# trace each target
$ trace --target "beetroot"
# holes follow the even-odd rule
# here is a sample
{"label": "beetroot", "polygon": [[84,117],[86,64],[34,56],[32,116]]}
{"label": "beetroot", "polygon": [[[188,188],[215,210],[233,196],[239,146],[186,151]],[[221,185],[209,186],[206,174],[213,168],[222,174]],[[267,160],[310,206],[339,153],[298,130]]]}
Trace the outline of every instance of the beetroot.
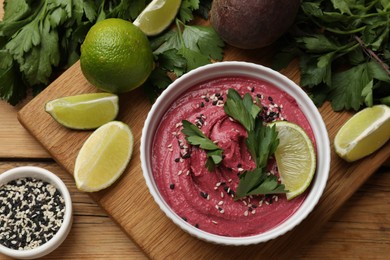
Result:
{"label": "beetroot", "polygon": [[264,47],[271,44],[287,31],[294,21],[300,6],[300,0],[213,0],[212,7],[210,13],[210,20],[211,24],[223,40],[227,43],[233,46],[244,49],[252,49]]}

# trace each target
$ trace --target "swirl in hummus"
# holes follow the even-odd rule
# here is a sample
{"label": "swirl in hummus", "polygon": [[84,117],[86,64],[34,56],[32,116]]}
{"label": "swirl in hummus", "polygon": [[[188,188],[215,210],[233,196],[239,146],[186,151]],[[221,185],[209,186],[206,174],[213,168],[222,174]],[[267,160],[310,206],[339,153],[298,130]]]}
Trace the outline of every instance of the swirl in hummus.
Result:
{"label": "swirl in hummus", "polygon": [[[306,198],[306,193],[290,201],[286,200],[285,195],[264,195],[249,197],[240,200],[234,201],[235,191],[239,182],[239,176],[243,171],[255,168],[255,164],[245,144],[247,133],[242,125],[225,114],[223,106],[228,89],[233,87],[242,96],[246,93],[250,93],[254,100],[258,97],[263,107],[261,114],[265,122],[271,122],[277,120],[286,120],[300,125],[306,132],[315,145],[314,137],[309,123],[294,99],[286,93],[267,82],[256,79],[240,77],[224,77],[204,82],[193,87],[174,101],[164,115],[154,136],[152,158],[152,165],[153,175],[160,193],[175,213],[192,225],[200,229],[217,235],[241,237],[259,234],[271,229],[287,220],[300,206]],[[198,147],[188,144],[182,132],[181,120],[187,120],[198,126],[204,134],[224,150],[222,163],[213,172],[209,172],[205,166],[206,152]],[[271,159],[268,167],[269,173],[278,175],[276,163]]]}

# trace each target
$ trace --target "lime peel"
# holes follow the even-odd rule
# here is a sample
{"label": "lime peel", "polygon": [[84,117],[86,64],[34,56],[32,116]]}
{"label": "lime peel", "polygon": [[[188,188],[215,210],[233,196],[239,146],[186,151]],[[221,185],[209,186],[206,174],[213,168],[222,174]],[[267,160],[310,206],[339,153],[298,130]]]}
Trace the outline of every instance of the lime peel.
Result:
{"label": "lime peel", "polygon": [[363,109],[355,114],[347,121],[344,124],[338,131],[334,140],[334,145],[335,151],[340,157],[349,162],[356,161],[373,153],[386,143],[390,138],[390,108],[385,105],[377,105]]}
{"label": "lime peel", "polygon": [[305,131],[299,126],[293,123],[282,121],[278,121],[270,125],[275,125],[278,134],[279,142],[278,148],[276,149],[275,156],[282,184],[284,184],[286,189],[290,191],[286,195],[287,199],[290,200],[301,194],[309,187],[315,173],[316,167],[316,155],[314,146],[311,140]]}
{"label": "lime peel", "polygon": [[176,16],[181,4],[181,0],[154,0],[149,3],[147,7],[143,10],[135,20],[133,24],[140,28],[147,36],[155,36],[163,31],[171,24],[173,20]]}
{"label": "lime peel", "polygon": [[68,128],[82,130],[91,129],[95,129],[104,124],[115,119],[117,116],[119,109],[119,99],[117,95],[109,93],[90,93],[86,94],[83,94],[71,96],[63,97],[49,101],[45,105],[45,111],[51,115],[53,119],[57,121],[60,124]]}

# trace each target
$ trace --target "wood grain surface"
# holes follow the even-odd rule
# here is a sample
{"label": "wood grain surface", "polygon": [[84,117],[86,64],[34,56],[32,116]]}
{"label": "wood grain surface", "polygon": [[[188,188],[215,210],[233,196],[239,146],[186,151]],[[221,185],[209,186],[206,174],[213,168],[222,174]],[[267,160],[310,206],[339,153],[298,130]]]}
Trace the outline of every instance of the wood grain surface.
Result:
{"label": "wood grain surface", "polygon": [[[281,258],[290,257],[293,251],[283,249],[300,247],[318,232],[320,228],[341,206],[377,169],[388,157],[390,153],[390,143],[386,144],[381,150],[366,159],[350,164],[343,161],[332,152],[332,162],[330,176],[326,190],[314,212],[304,221],[292,231],[277,239],[266,243],[248,247],[232,247],[216,245],[204,242],[192,237],[173,224],[158,208],[149,194],[143,179],[139,157],[139,143],[143,122],[151,105],[140,88],[120,97],[120,111],[118,119],[128,124],[132,128],[135,139],[135,149],[129,166],[119,181],[106,190],[91,195],[149,257],[157,259],[176,258],[182,258],[189,255],[199,258],[211,257],[217,259],[233,257],[237,258],[264,257]],[[39,95],[22,108],[18,115],[21,122],[63,168],[72,174],[75,160],[78,151],[91,132],[69,130],[56,123],[43,109],[45,102],[58,97],[97,91],[84,78],[77,62]],[[328,104],[319,109],[325,121],[331,141],[341,125],[351,116],[347,113],[334,113]],[[296,82],[299,74],[295,63],[282,72]],[[227,52],[227,59],[237,60],[246,59],[240,52]],[[258,63],[266,64],[268,55],[264,55],[264,60],[259,59]]]}

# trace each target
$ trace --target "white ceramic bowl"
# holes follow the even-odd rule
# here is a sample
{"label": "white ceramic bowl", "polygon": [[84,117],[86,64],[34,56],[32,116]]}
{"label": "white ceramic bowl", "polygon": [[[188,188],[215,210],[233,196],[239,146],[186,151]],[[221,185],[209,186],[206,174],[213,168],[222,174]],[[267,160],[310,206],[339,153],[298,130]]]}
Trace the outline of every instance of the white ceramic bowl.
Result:
{"label": "white ceramic bowl", "polygon": [[[148,115],[142,132],[140,154],[143,174],[150,192],[154,199],[161,209],[171,220],[185,231],[200,239],[210,242],[227,245],[246,245],[264,242],[277,237],[292,229],[302,221],[314,208],[322,194],[328,178],[330,163],[330,147],[328,134],[322,118],[317,108],[312,101],[303,90],[292,81],[283,75],[273,70],[263,66],[251,63],[241,62],[219,62],[198,68],[184,75],[172,83],[161,95],[153,105]],[[264,80],[270,83],[284,91],[294,98],[310,123],[316,140],[317,150],[317,170],[310,191],[305,200],[298,210],[289,218],[284,222],[270,230],[258,235],[243,237],[231,237],[221,236],[209,233],[196,228],[185,221],[181,217],[174,213],[162,197],[154,180],[151,165],[151,154],[154,135],[161,118],[174,100],[191,87],[199,83],[216,78],[226,76],[241,76]]]}
{"label": "white ceramic bowl", "polygon": [[1,174],[0,175],[0,186],[9,182],[20,178],[31,177],[53,184],[62,195],[65,202],[65,212],[63,222],[60,228],[54,236],[47,242],[33,249],[27,250],[16,250],[8,248],[0,244],[0,253],[16,259],[33,259],[41,257],[48,254],[57,248],[66,238],[71,228],[73,216],[72,211],[72,201],[69,192],[67,188],[60,178],[53,173],[43,168],[32,166],[23,166],[11,169]]}

